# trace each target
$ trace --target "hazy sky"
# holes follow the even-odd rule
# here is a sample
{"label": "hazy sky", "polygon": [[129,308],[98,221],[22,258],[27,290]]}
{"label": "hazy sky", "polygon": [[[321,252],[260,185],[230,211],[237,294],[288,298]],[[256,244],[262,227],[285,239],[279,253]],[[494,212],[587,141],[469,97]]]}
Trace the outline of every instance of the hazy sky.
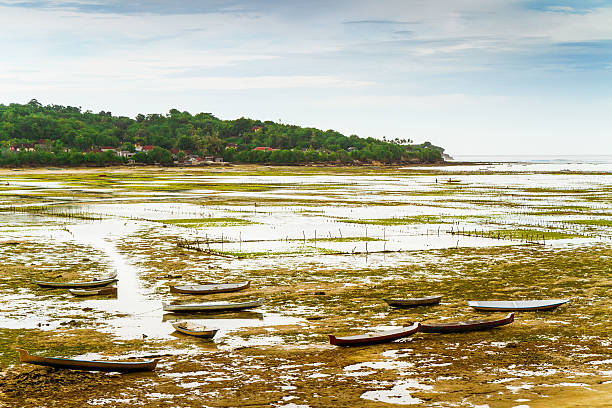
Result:
{"label": "hazy sky", "polygon": [[338,130],[348,135],[410,138],[419,143],[426,140],[445,147],[450,154],[612,154],[612,0],[563,1],[487,0],[231,0],[131,0],[0,0],[0,103],[26,102],[35,97],[42,103],[79,106],[96,111],[104,110],[133,117],[138,113],[166,113],[170,109],[212,113],[223,119],[246,117]]}

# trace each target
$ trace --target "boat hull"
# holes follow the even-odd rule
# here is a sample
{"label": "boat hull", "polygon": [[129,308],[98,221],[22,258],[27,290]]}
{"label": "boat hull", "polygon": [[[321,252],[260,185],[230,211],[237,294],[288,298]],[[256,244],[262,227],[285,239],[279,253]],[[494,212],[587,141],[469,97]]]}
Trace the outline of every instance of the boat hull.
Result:
{"label": "boat hull", "polygon": [[170,286],[170,292],[175,293],[189,294],[200,295],[205,294],[226,293],[238,291],[246,289],[250,286],[250,281],[245,282],[241,282],[230,284],[217,284],[195,285],[188,285]]}
{"label": "boat hull", "polygon": [[399,308],[404,308],[431,305],[439,304],[441,300],[442,296],[431,296],[427,297],[420,298],[402,299],[382,299],[391,306]]}
{"label": "boat hull", "polygon": [[419,331],[425,333],[455,333],[464,332],[485,330],[509,324],[514,321],[514,313],[509,313],[507,316],[501,319],[476,320],[472,321],[441,323],[421,323]]}
{"label": "boat hull", "polygon": [[258,299],[257,301],[236,303],[229,303],[213,302],[202,304],[190,304],[174,305],[163,303],[163,310],[165,311],[177,313],[186,312],[211,312],[243,310],[258,307],[263,305],[263,299]]}
{"label": "boat hull", "polygon": [[32,282],[36,284],[41,287],[48,288],[89,288],[100,287],[105,286],[118,281],[116,277],[111,278],[91,281],[85,282],[59,282],[37,281]]}
{"label": "boat hull", "polygon": [[57,368],[79,370],[113,372],[132,372],[151,371],[155,369],[158,359],[136,362],[110,361],[93,361],[42,357],[31,355],[26,351],[22,349],[17,349],[20,357],[20,361],[26,363]]}
{"label": "boat hull", "polygon": [[362,335],[343,337],[338,337],[331,335],[329,335],[330,344],[340,346],[359,346],[383,343],[389,342],[409,336],[419,331],[420,323],[416,323],[411,326],[393,330],[375,333],[369,333]]}
{"label": "boat hull", "polygon": [[69,289],[69,291],[72,295],[80,297],[90,296],[105,295],[117,295],[117,287],[103,287],[99,289]]}
{"label": "boat hull", "polygon": [[213,338],[218,331],[218,329],[208,330],[196,330],[190,329],[182,322],[181,322],[171,324],[175,329],[175,330],[183,334],[199,338]]}
{"label": "boat hull", "polygon": [[529,311],[548,310],[552,310],[570,301],[568,299],[554,299],[550,300],[537,300],[515,301],[469,301],[468,305],[473,308],[480,311]]}

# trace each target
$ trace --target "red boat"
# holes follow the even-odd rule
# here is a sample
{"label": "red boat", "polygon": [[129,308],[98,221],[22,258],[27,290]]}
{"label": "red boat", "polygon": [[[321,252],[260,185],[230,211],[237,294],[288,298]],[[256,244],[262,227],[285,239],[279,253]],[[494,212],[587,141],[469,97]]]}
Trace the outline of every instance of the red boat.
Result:
{"label": "red boat", "polygon": [[512,323],[514,320],[514,313],[509,313],[506,317],[499,319],[489,319],[455,322],[438,323],[434,322],[430,323],[421,323],[419,331],[427,333],[443,333],[462,332],[484,330]]}
{"label": "red boat", "polygon": [[357,346],[381,343],[390,342],[405,337],[409,336],[415,333],[419,330],[420,324],[415,322],[413,325],[387,331],[367,333],[366,334],[343,337],[336,337],[329,334],[330,344],[341,346]]}

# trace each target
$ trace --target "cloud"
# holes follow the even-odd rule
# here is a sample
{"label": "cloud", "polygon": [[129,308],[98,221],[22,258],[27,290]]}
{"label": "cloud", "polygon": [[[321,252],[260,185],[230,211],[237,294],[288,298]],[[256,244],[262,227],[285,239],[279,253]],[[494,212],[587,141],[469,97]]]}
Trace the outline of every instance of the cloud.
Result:
{"label": "cloud", "polygon": [[358,20],[354,21],[344,21],[343,24],[356,24],[379,25],[400,25],[415,24],[419,24],[419,22],[417,21],[404,21],[384,20]]}

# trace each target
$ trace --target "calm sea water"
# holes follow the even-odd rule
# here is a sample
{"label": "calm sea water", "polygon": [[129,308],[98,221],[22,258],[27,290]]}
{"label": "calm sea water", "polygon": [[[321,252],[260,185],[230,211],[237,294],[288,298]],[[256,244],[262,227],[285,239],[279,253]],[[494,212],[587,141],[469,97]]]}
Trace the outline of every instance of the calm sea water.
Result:
{"label": "calm sea water", "polygon": [[527,155],[459,155],[454,157],[454,161],[469,162],[485,162],[508,163],[546,163],[561,164],[565,163],[570,164],[584,163],[589,164],[597,164],[612,163],[612,155]]}
{"label": "calm sea water", "polygon": [[612,172],[612,155],[502,155],[456,155],[453,161],[467,163],[472,162],[475,164],[466,166],[472,169],[476,166],[485,170],[533,171],[583,171],[608,173]]}

